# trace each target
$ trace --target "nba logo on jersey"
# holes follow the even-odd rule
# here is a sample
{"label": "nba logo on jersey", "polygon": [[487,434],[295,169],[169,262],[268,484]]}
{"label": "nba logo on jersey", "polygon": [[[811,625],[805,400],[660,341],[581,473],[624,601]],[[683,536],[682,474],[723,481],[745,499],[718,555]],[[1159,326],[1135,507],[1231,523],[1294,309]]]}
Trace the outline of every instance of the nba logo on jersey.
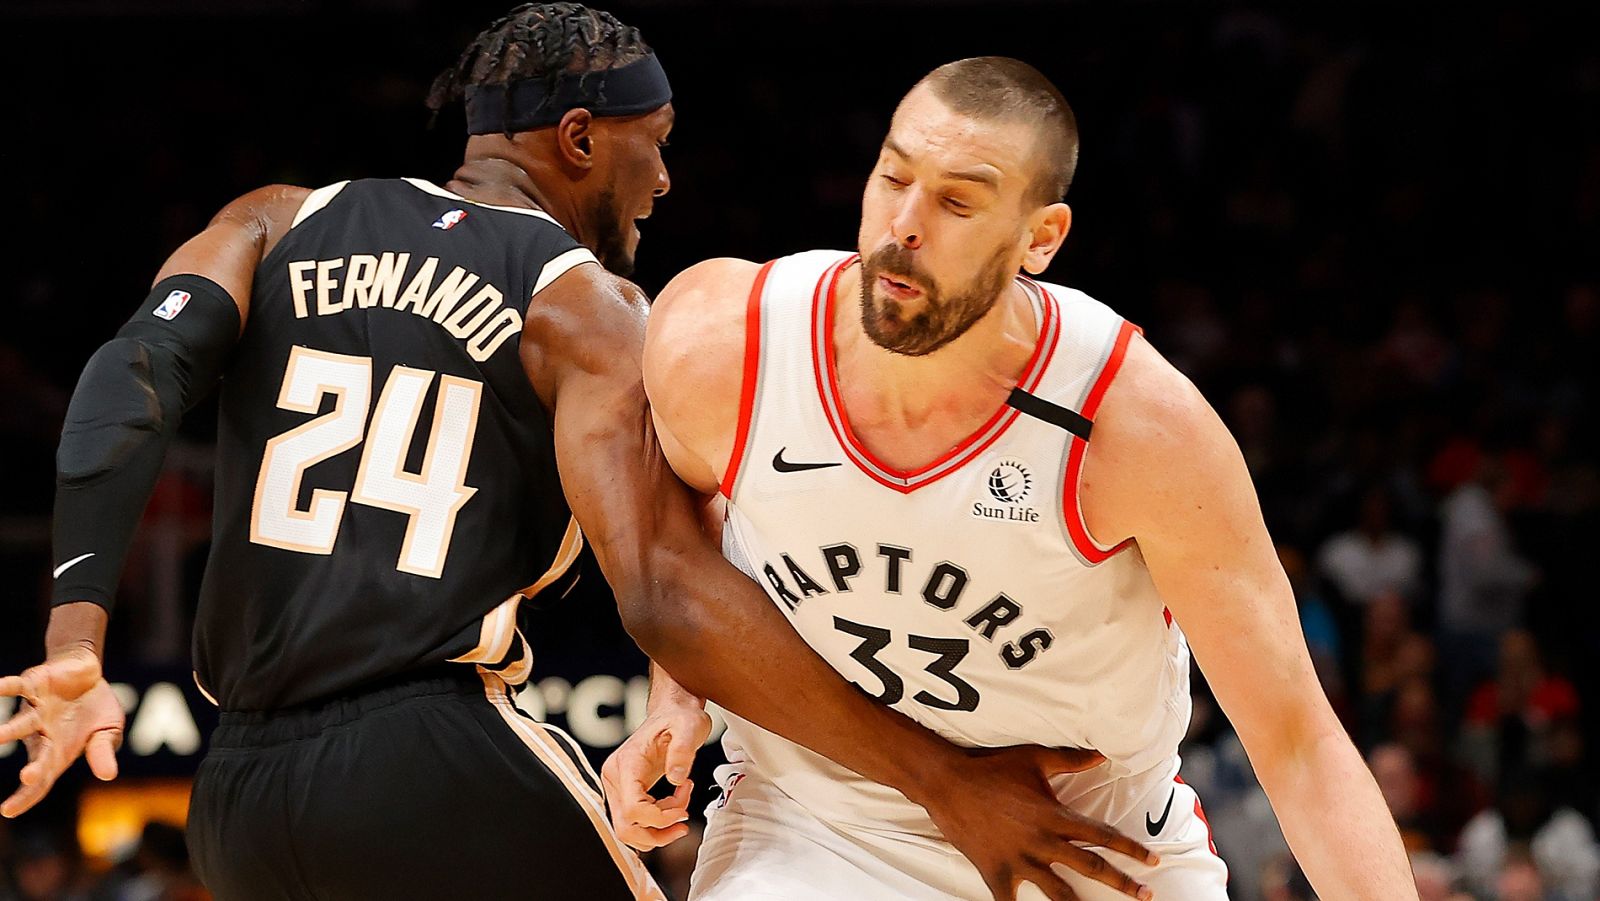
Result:
{"label": "nba logo on jersey", "polygon": [[173,290],[153,312],[155,316],[164,320],[171,321],[185,308],[191,297],[190,293],[179,290]]}
{"label": "nba logo on jersey", "polygon": [[467,214],[463,209],[455,209],[445,213],[432,223],[432,227],[443,230],[450,230],[466,218]]}

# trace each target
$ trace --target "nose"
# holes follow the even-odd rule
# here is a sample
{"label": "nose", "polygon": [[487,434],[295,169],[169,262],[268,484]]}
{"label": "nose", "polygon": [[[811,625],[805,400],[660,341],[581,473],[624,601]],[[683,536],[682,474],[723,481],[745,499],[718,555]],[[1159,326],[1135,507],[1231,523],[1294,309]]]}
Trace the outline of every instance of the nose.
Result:
{"label": "nose", "polygon": [[653,188],[653,196],[658,198],[664,196],[670,191],[671,185],[671,180],[665,165],[658,172],[655,188]]}
{"label": "nose", "polygon": [[[919,204],[914,196],[906,196],[890,222],[891,233],[896,240],[908,249],[915,250],[921,246],[923,239],[919,211]],[[915,192],[907,191],[908,195]]]}

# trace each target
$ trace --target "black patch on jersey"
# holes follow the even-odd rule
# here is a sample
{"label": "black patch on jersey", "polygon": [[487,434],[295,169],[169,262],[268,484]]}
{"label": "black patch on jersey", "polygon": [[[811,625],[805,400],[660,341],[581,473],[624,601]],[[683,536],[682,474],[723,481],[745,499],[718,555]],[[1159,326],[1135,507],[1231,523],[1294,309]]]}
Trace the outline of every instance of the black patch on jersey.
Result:
{"label": "black patch on jersey", "polygon": [[1077,412],[1044,399],[1018,388],[1014,388],[1007,399],[1007,405],[1025,414],[1063,429],[1086,441],[1090,438],[1093,422]]}

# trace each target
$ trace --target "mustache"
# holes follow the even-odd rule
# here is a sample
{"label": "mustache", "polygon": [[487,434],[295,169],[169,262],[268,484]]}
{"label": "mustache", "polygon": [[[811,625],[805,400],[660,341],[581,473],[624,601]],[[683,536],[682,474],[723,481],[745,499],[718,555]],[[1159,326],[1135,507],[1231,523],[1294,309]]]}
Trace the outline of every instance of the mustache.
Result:
{"label": "mustache", "polygon": [[930,274],[920,267],[911,250],[898,243],[893,243],[880,248],[867,257],[864,267],[874,274],[887,274],[906,277],[918,282],[927,290],[931,291],[935,284]]}

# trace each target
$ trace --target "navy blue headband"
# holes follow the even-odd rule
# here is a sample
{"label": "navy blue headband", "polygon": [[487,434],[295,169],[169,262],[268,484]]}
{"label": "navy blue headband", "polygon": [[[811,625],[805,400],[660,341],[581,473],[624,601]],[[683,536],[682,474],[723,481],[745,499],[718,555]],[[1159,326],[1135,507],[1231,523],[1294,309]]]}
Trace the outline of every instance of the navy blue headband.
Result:
{"label": "navy blue headband", "polygon": [[585,73],[560,73],[552,91],[545,77],[514,81],[506,85],[498,84],[466,87],[465,102],[469,135],[527,131],[556,124],[569,109],[585,108],[598,117],[632,116],[653,111],[671,100],[672,94],[664,71],[653,52],[639,60],[611,69]]}

